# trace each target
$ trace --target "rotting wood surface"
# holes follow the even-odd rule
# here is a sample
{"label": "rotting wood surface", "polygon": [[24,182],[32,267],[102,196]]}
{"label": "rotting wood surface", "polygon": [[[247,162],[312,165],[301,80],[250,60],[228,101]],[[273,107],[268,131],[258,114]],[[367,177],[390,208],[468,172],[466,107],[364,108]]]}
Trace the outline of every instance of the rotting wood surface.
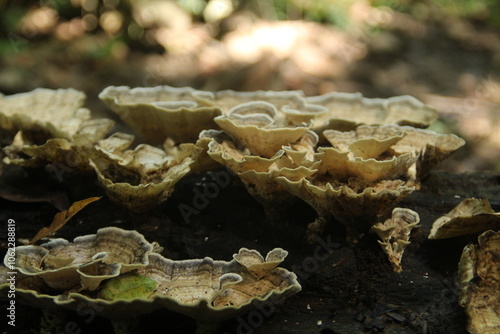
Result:
{"label": "rotting wood surface", "polygon": [[[268,222],[261,206],[245,190],[238,179],[222,168],[218,171],[189,176],[181,181],[170,199],[159,209],[142,214],[133,214],[104,198],[76,215],[71,222],[57,233],[57,237],[72,239],[78,235],[94,233],[99,227],[116,226],[125,229],[136,229],[151,242],[156,241],[165,247],[162,255],[174,259],[202,258],[208,256],[215,259],[230,260],[240,247],[256,249],[263,253],[280,246],[290,252],[282,266],[296,273],[304,290],[279,305],[269,303],[266,307],[226,322],[221,326],[220,333],[465,333],[466,315],[457,302],[458,296],[456,285],[457,267],[462,249],[466,244],[477,240],[477,235],[460,237],[447,240],[427,240],[433,220],[447,212],[466,197],[487,197],[495,211],[500,211],[500,174],[480,173],[456,175],[443,172],[434,172],[425,179],[421,190],[415,192],[399,206],[419,212],[421,224],[412,235],[410,244],[403,257],[403,273],[394,273],[374,235],[367,233],[356,246],[346,244],[344,230],[332,223],[314,245],[305,242],[307,224],[315,218],[314,210],[299,200],[280,219],[276,218],[273,224]],[[0,183],[4,189],[25,189],[42,185],[52,201],[72,201],[103,194],[92,176],[84,177],[67,173],[63,184],[42,170],[29,175],[5,170]],[[40,228],[47,225],[58,210],[48,203],[13,202],[1,199],[0,204],[0,221],[16,220],[18,238],[30,239]],[[141,333],[195,333],[196,321],[174,313],[158,311],[140,319]],[[94,315],[91,309],[78,313],[70,312],[68,320],[84,333],[109,333],[113,330],[108,320]],[[16,300],[16,333],[37,333],[40,310],[22,304],[22,300]],[[6,238],[2,237],[2,250],[6,252]],[[181,204],[194,210],[179,211]],[[7,329],[7,321],[1,321],[0,328]],[[210,190],[206,197],[195,195]],[[229,182],[215,182],[217,177]],[[34,196],[24,194],[26,200]],[[7,300],[2,298],[2,309]]]}

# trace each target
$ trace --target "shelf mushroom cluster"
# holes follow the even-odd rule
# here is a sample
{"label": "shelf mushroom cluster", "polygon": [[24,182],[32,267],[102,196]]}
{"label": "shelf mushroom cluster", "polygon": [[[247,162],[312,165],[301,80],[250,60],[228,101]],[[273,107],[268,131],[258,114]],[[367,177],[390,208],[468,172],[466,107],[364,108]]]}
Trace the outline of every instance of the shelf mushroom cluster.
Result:
{"label": "shelf mushroom cluster", "polygon": [[[119,133],[106,137],[113,123],[108,120],[91,120],[88,110],[82,108],[84,95],[71,89],[54,91],[41,89],[0,99],[0,127],[19,131],[12,145],[4,149],[7,155],[3,162],[30,166],[53,162],[65,164],[77,161],[72,167],[84,170],[95,170],[99,181],[111,199],[134,211],[147,211],[169,198],[177,181],[190,173],[215,168],[221,164],[232,170],[242,181],[246,188],[270,213],[277,208],[284,209],[294,195],[300,198],[317,210],[318,218],[308,227],[312,235],[321,231],[326,221],[333,218],[346,226],[349,237],[354,240],[419,186],[421,180],[431,168],[464,144],[463,139],[451,134],[439,134],[422,128],[429,126],[437,118],[436,111],[410,96],[381,99],[364,98],[360,94],[330,93],[321,96],[307,97],[300,91],[213,92],[165,86],[142,88],[106,87],[99,97],[145,142],[130,150],[135,136]],[[46,141],[28,141],[26,134],[44,132]]]}
{"label": "shelf mushroom cluster", "polygon": [[[84,107],[85,94],[72,89],[37,89],[32,92],[0,97],[0,141],[10,143],[1,151],[0,174],[5,163],[29,168],[58,164],[82,173],[93,172],[110,199],[135,212],[143,212],[158,206],[169,198],[179,180],[191,173],[226,167],[239,177],[250,194],[263,205],[270,218],[288,208],[294,198],[300,198],[317,212],[317,219],[308,226],[310,240],[323,231],[325,224],[333,220],[345,226],[348,239],[354,243],[371,228],[381,239],[380,243],[395,271],[402,271],[401,258],[409,242],[411,229],[419,225],[419,215],[411,210],[395,207],[420,186],[421,179],[439,162],[464,145],[464,140],[452,134],[441,134],[425,129],[437,119],[436,111],[410,96],[375,99],[365,98],[359,93],[331,93],[307,98],[302,91],[211,92],[193,89],[164,86],[149,88],[112,87],[103,90],[99,97],[135,134],[112,132],[114,122],[108,119],[92,119],[89,110]],[[161,256],[159,246],[148,242],[138,232],[106,227],[94,234],[76,238],[73,242],[57,239],[40,246],[23,246],[16,248],[17,293],[41,307],[49,309],[76,309],[81,302],[98,305],[102,314],[117,322],[162,308],[182,313],[199,320],[199,333],[210,331],[206,327],[211,322],[234,317],[274,298],[282,300],[301,290],[294,274],[278,266],[288,254],[282,248],[273,249],[265,258],[256,251],[243,248],[228,262],[209,258],[175,261]],[[466,247],[460,264],[461,300],[471,319],[483,305],[472,281],[484,274],[480,264],[498,249],[498,232],[488,231],[479,238],[479,246]],[[470,200],[436,222],[430,236],[435,239],[498,228],[498,215],[482,202],[481,210],[470,209],[476,202]],[[9,288],[6,267],[0,267],[0,290]],[[488,279],[481,287],[498,291],[496,281]],[[499,276],[494,267],[487,267],[487,278]],[[469,328],[481,327],[474,320],[470,320]],[[491,308],[493,316],[499,313]]]}
{"label": "shelf mushroom cluster", "polygon": [[[129,319],[163,308],[189,316],[199,321],[199,333],[205,333],[204,322],[222,321],[239,315],[257,307],[262,303],[281,301],[302,290],[295,274],[278,266],[289,253],[281,248],[272,249],[265,258],[257,251],[244,248],[234,255],[231,261],[216,261],[210,258],[185,260],[172,260],[159,255],[161,248],[158,244],[150,243],[139,233],[114,227],[107,227],[98,230],[96,234],[77,237],[72,242],[62,239],[55,239],[40,246],[20,246],[15,249],[15,268],[19,273],[16,279],[16,294],[43,308],[52,309],[64,308],[75,310],[82,301],[101,310],[99,314],[118,322]],[[11,262],[6,255],[4,262],[7,267],[0,267],[0,290],[7,290],[11,287],[7,279]]]}

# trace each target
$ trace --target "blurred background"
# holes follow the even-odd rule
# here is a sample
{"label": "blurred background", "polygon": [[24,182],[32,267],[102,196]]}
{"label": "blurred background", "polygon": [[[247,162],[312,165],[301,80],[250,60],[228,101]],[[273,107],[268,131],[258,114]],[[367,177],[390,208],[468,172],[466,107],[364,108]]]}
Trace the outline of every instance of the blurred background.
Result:
{"label": "blurred background", "polygon": [[455,133],[467,139],[468,145],[440,167],[455,172],[500,170],[500,3],[496,0],[289,0],[15,0],[0,0],[0,93],[7,94],[29,91],[38,87],[55,88],[71,87],[86,92],[89,105],[95,116],[113,117],[96,96],[108,85],[153,86],[164,84],[208,90],[302,90],[308,95],[317,95],[333,91],[360,92],[369,97],[385,97],[409,94],[438,109],[441,119],[431,128],[436,131]]}

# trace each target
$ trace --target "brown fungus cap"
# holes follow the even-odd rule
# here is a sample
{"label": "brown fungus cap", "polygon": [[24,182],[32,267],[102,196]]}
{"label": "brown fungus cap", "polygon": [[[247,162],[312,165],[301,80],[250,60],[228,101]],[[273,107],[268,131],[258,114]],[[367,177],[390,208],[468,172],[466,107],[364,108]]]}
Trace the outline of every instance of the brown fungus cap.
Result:
{"label": "brown fungus cap", "polygon": [[428,239],[437,239],[450,238],[468,234],[483,232],[490,229],[500,229],[500,213],[494,212],[486,198],[481,199],[471,198],[467,198],[462,201],[454,208],[450,212],[434,221]]}
{"label": "brown fungus cap", "polygon": [[459,300],[460,305],[465,308],[468,319],[467,329],[470,334],[495,334],[500,333],[500,233],[491,230],[485,232],[479,236],[477,245],[470,244],[464,248],[459,264],[458,281],[459,289],[460,293]]}
{"label": "brown fungus cap", "polygon": [[275,106],[267,102],[257,101],[238,105],[230,110],[227,115],[217,116],[214,121],[226,132],[235,139],[236,142],[246,148],[254,155],[270,158],[276,154],[284,145],[288,145],[295,142],[306,133],[308,132],[308,128],[307,124],[300,124],[296,126],[287,126],[285,117],[278,112]]}

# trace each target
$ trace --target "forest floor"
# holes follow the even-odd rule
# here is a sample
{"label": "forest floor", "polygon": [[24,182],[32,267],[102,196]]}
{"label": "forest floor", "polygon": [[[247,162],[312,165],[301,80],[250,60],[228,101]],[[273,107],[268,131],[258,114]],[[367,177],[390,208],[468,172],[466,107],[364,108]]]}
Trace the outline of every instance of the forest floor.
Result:
{"label": "forest floor", "polygon": [[[261,205],[248,194],[236,176],[230,185],[219,189],[219,193],[198,214],[185,217],[179,208],[181,204],[192,205],[196,188],[201,191],[213,181],[214,173],[194,174],[182,180],[167,203],[160,208],[144,214],[132,214],[104,198],[90,205],[76,215],[56,236],[72,240],[75,236],[93,233],[102,226],[115,226],[125,229],[134,229],[141,233],[151,242],[156,241],[165,248],[161,255],[173,259],[210,258],[227,261],[242,247],[256,249],[264,254],[275,247],[282,247],[290,252],[282,266],[296,273],[303,290],[280,305],[271,305],[268,309],[247,314],[223,323],[219,333],[393,333],[465,333],[466,315],[457,302],[458,294],[456,284],[458,263],[463,247],[471,242],[477,242],[477,234],[445,240],[427,240],[433,221],[450,210],[463,199],[469,197],[487,197],[496,211],[500,210],[500,173],[487,173],[451,174],[447,172],[433,172],[425,179],[421,190],[415,192],[399,206],[419,212],[420,226],[411,236],[411,243],[403,257],[403,273],[393,271],[374,234],[368,233],[354,246],[346,242],[344,229],[338,223],[330,222],[315,244],[309,244],[306,240],[307,224],[315,219],[315,212],[302,201],[294,202],[281,218],[270,224]],[[69,200],[105,195],[92,176],[67,175],[61,184],[51,173],[41,172],[27,174],[9,170],[1,179],[3,184],[45,189],[55,198],[62,196]],[[48,203],[16,203],[0,199],[1,208],[0,221],[15,219],[19,238],[29,239],[48,223],[58,210]],[[195,333],[196,321],[177,314],[165,311],[157,311],[140,319],[141,332]],[[18,305],[16,333],[33,333],[38,331],[41,310],[24,305]],[[110,321],[99,316],[91,321],[75,313],[70,313],[69,319],[76,322],[84,333],[108,333],[112,331]],[[331,254],[317,259],[318,246],[321,254]],[[227,173],[224,169],[216,173]]]}

